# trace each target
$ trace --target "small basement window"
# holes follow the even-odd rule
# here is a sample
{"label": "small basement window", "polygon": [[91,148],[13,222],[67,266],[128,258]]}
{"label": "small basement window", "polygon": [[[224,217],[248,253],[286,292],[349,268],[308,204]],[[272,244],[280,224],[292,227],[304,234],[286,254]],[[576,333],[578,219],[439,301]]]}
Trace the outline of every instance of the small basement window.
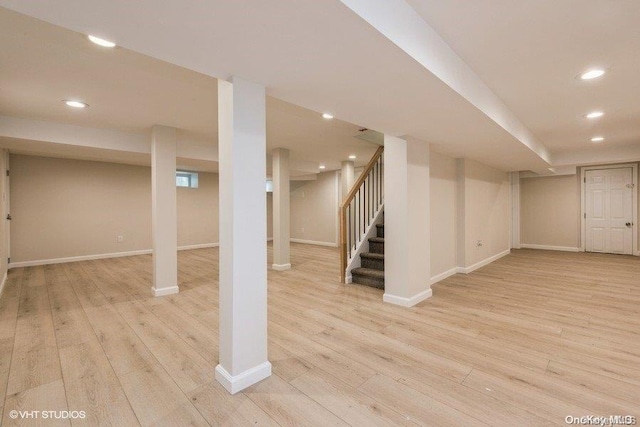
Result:
{"label": "small basement window", "polygon": [[176,187],[193,188],[198,188],[198,173],[194,172],[176,171]]}

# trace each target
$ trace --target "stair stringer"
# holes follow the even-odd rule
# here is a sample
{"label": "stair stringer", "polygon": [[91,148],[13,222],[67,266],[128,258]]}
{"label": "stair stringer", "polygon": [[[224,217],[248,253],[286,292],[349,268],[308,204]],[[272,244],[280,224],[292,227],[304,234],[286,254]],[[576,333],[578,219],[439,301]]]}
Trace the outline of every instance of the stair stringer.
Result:
{"label": "stair stringer", "polygon": [[384,223],[384,202],[375,214],[372,222],[367,229],[355,251],[354,250],[347,262],[347,267],[345,271],[345,283],[349,284],[352,283],[352,278],[351,271],[352,269],[361,267],[360,253],[369,252],[369,243],[368,239],[377,236],[377,232],[376,225]]}

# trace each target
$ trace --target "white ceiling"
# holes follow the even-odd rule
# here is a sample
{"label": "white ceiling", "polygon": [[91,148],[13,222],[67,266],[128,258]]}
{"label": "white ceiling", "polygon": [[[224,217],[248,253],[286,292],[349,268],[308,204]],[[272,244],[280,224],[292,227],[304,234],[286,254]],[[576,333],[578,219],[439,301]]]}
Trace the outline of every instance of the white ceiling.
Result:
{"label": "white ceiling", "polygon": [[[503,0],[407,0],[411,5],[534,133],[551,149],[558,152],[589,147],[591,136],[602,135],[606,137],[605,147],[640,143],[640,4],[638,0],[545,0],[525,1]],[[590,81],[580,81],[576,76],[592,67],[603,67],[610,70],[603,78]],[[586,120],[583,115],[592,110],[603,110],[606,114],[602,119],[595,121]]]}
{"label": "white ceiling", "polygon": [[[182,128],[185,136],[195,141],[215,139],[215,81],[204,75],[227,78],[233,74],[266,85],[270,96],[310,109],[304,110],[273,98],[268,98],[268,145],[289,147],[300,160],[326,163],[332,169],[352,151],[354,123],[395,135],[408,135],[432,143],[437,151],[456,156],[466,156],[505,170],[545,169],[548,165],[520,141],[337,0],[306,2],[291,0],[182,2],[177,0],[97,1],[0,0],[1,5],[70,29],[73,33],[6,11],[0,11],[1,63],[0,113],[93,126],[136,128],[160,122]],[[640,72],[640,2],[633,0],[604,1],[600,0],[491,0],[406,0],[540,141],[565,160],[573,149],[583,154],[590,149],[596,157],[609,147],[615,150],[640,143],[640,103],[637,76]],[[81,95],[92,107],[80,116],[45,103],[66,98],[71,83],[82,82]],[[198,74],[120,48],[108,53],[89,44],[81,33],[92,33],[115,41],[123,47],[202,73]],[[604,79],[586,83],[573,79],[579,72],[596,65],[611,68]],[[581,115],[598,107],[607,112],[599,122],[587,122]],[[319,111],[330,111],[343,121],[324,122],[316,118]],[[597,148],[589,143],[589,138],[597,133],[608,139]],[[30,99],[21,100],[25,91]]]}
{"label": "white ceiling", "polygon": [[[217,79],[122,48],[110,49],[100,48],[88,41],[85,36],[0,7],[0,115],[70,124],[87,127],[106,128],[135,133],[148,132],[155,123],[179,128],[180,140],[207,145],[217,145]],[[361,127],[339,120],[324,120],[318,113],[269,97],[267,101],[267,141],[269,149],[280,147],[291,149],[291,158],[306,166],[299,174],[308,174],[312,162],[316,170],[320,164],[325,164],[328,170],[340,168],[340,162],[355,154],[359,165],[366,163],[377,147],[354,137]],[[1,140],[0,144],[17,153],[72,157],[90,160],[99,159],[136,164],[149,164],[149,156],[124,154],[115,150],[105,151],[95,148],[78,148],[30,140],[22,142],[14,138]],[[63,99],[79,99],[91,104],[87,110],[77,110],[65,107]],[[216,165],[198,165],[193,160],[183,161],[183,166],[204,170],[215,170]]]}
{"label": "white ceiling", "polygon": [[42,0],[23,1],[0,0],[1,5],[85,34],[92,33],[114,41],[126,48],[212,76],[226,78],[233,75],[264,84],[269,95],[315,111],[329,111],[342,120],[394,135],[409,135],[434,144],[439,151],[456,156],[466,156],[506,170],[541,168],[548,166],[539,157],[456,92],[403,52],[339,1],[303,2],[292,0],[182,2],[177,0],[158,2],[147,0],[136,1],[112,0],[108,2],[61,0],[54,3]]}

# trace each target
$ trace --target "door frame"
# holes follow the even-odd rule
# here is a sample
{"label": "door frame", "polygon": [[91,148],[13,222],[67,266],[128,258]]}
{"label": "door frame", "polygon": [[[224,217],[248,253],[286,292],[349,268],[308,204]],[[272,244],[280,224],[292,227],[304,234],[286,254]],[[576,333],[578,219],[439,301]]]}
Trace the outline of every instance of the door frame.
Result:
{"label": "door frame", "polygon": [[636,256],[640,256],[638,233],[638,163],[626,163],[624,164],[619,164],[581,167],[581,176],[580,180],[581,190],[581,211],[580,215],[581,225],[581,244],[580,248],[582,252],[586,252],[586,185],[585,181],[586,175],[586,171],[591,170],[616,169],[623,168],[632,168],[632,182],[634,186],[632,196],[632,254]]}

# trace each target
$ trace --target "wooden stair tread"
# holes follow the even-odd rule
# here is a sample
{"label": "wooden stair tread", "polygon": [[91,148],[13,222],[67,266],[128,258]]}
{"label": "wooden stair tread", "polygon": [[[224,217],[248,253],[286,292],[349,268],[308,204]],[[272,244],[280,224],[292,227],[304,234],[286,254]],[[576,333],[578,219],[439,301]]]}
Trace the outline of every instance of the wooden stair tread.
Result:
{"label": "wooden stair tread", "polygon": [[380,243],[384,243],[384,238],[380,237],[373,237],[368,239],[369,242]]}

